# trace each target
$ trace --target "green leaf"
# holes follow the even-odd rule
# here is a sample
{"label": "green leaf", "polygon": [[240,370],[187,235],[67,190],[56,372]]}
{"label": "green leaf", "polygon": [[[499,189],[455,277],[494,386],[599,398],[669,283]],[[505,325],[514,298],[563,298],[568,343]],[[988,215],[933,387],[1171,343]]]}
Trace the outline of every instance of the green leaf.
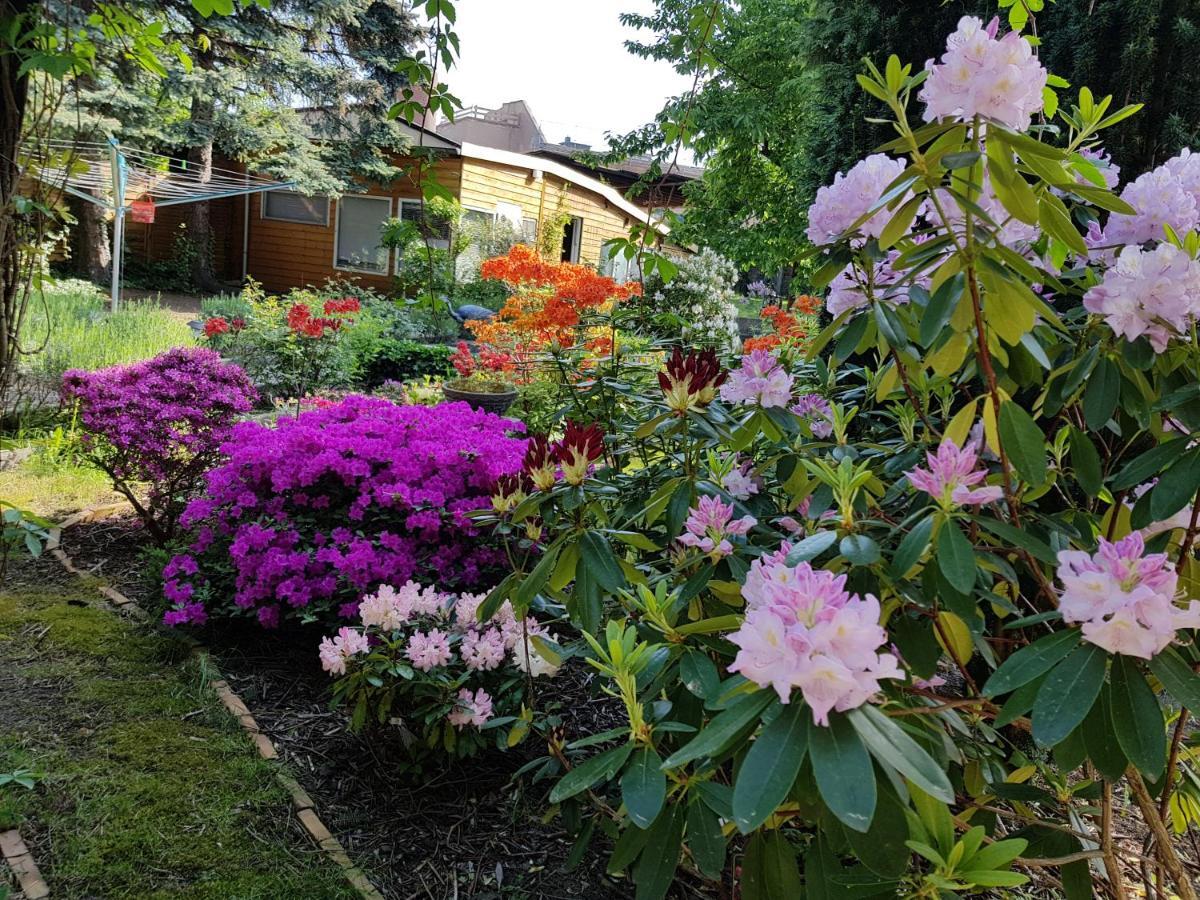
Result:
{"label": "green leaf", "polygon": [[1003,695],[1032,681],[1048,671],[1069,654],[1080,642],[1080,630],[1072,628],[1048,635],[1012,654],[996,669],[983,688],[983,695],[990,697]]}
{"label": "green leaf", "polygon": [[807,751],[810,715],[806,706],[798,701],[782,707],[778,716],[763,729],[751,746],[738,771],[733,794],[733,820],[742,833],[747,834],[759,827],[786,798],[796,778]]}
{"label": "green leaf", "polygon": [[588,531],[582,537],[579,543],[583,563],[591,570],[590,574],[601,587],[610,592],[616,592],[626,585],[626,579],[614,555],[606,536],[597,531]]}
{"label": "green leaf", "polygon": [[833,530],[818,532],[803,539],[793,546],[786,558],[786,564],[791,567],[803,562],[810,561],[833,546],[838,540],[837,532]]}
{"label": "green leaf", "polygon": [[1042,683],[1034,703],[1032,719],[1034,740],[1041,746],[1052,747],[1067,737],[1084,719],[1094,704],[1104,682],[1107,656],[1103,650],[1095,645],[1088,644],[1079,647],[1052,669]]}
{"label": "green leaf", "polygon": [[921,318],[919,337],[922,346],[929,347],[943,332],[964,293],[965,283],[965,275],[960,272],[943,282],[933,293]]}
{"label": "green leaf", "polygon": [[873,756],[882,763],[896,770],[929,795],[946,803],[952,803],[955,798],[954,790],[944,771],[913,738],[891,719],[875,707],[868,704],[850,712],[847,716],[857,733]]}
{"label": "green leaf", "polygon": [[857,566],[869,566],[880,560],[881,556],[879,545],[867,535],[848,535],[840,541],[839,551],[848,561]]}
{"label": "green leaf", "polygon": [[1070,435],[1070,459],[1078,484],[1090,498],[1098,496],[1103,486],[1102,466],[1099,455],[1094,445],[1085,432],[1072,425]]}
{"label": "green leaf", "polygon": [[910,834],[904,807],[890,790],[882,789],[879,795],[877,806],[869,829],[864,834],[848,828],[844,831],[854,853],[870,871],[886,879],[898,879],[907,869],[912,855],[905,843]]}
{"label": "green leaf", "polygon": [[1042,195],[1038,209],[1038,221],[1044,231],[1082,256],[1087,256],[1088,249],[1079,232],[1072,222],[1064,204],[1053,194],[1047,192]]}
{"label": "green leaf", "polygon": [[1164,442],[1139,455],[1129,462],[1114,479],[1111,486],[1114,491],[1127,490],[1157,475],[1187,449],[1189,441],[1185,439],[1173,439]]}
{"label": "green leaf", "polygon": [[1111,717],[1111,689],[1107,684],[1102,690],[1098,700],[1081,725],[1080,730],[1088,757],[1101,775],[1108,780],[1114,782],[1120,780],[1128,766],[1128,761],[1115,733]]}
{"label": "green leaf", "polygon": [[663,806],[666,790],[666,778],[661,769],[661,759],[652,747],[644,746],[636,751],[626,768],[621,780],[622,798],[631,820],[640,828],[648,828],[657,817]]}
{"label": "green leaf", "polygon": [[1040,486],[1046,479],[1046,455],[1044,435],[1036,423],[1022,407],[1015,402],[1009,401],[1001,405],[998,424],[1001,439],[1009,459],[1025,481],[1033,487]]}
{"label": "green leaf", "polygon": [[714,698],[720,687],[720,676],[712,659],[701,651],[693,648],[688,650],[682,657],[679,664],[680,678],[686,689],[694,695],[702,699]]}
{"label": "green leaf", "polygon": [[759,717],[775,696],[771,691],[760,690],[740,697],[712,719],[705,728],[688,743],[673,754],[663,763],[662,768],[667,770],[681,766],[688,762],[717,752],[734,736],[753,721]]}
{"label": "green leaf", "polygon": [[601,781],[612,779],[625,763],[633,749],[632,744],[626,743],[595,755],[569,771],[553,788],[550,795],[550,803],[556,803],[580,793]]}
{"label": "green leaf", "polygon": [[1167,751],[1164,719],[1158,700],[1133,659],[1123,655],[1116,655],[1113,660],[1111,679],[1111,720],[1121,747],[1130,762],[1152,782],[1157,782],[1164,771]]}
{"label": "green leaf", "polygon": [[1107,357],[1102,357],[1093,369],[1083,396],[1083,409],[1085,421],[1089,429],[1098,430],[1104,426],[1112,416],[1117,406],[1120,397],[1121,379],[1119,368]]}
{"label": "green leaf", "polygon": [[1151,492],[1150,499],[1150,514],[1154,521],[1166,520],[1185,507],[1190,506],[1200,488],[1200,449],[1188,451],[1162,474]]}
{"label": "green leaf", "polygon": [[878,240],[881,249],[888,249],[909,231],[913,221],[922,204],[926,202],[924,196],[918,195],[908,201],[896,211],[883,229]]}
{"label": "green leaf", "polygon": [[742,866],[741,878],[739,884],[741,897],[745,900],[778,900],[802,897],[803,889],[794,850],[780,829],[756,832],[748,843]]}
{"label": "green leaf", "polygon": [[851,723],[845,716],[834,713],[830,717],[828,726],[813,725],[809,733],[809,748],[814,774],[821,797],[834,815],[846,826],[861,832],[868,831],[876,804],[876,782],[871,757]]}
{"label": "green leaf", "polygon": [[939,569],[951,586],[963,594],[969,594],[975,586],[977,571],[973,550],[966,536],[954,521],[947,521],[937,536],[936,557]]}
{"label": "green leaf", "polygon": [[512,602],[519,615],[529,609],[530,605],[540,590],[545,586],[556,566],[559,557],[560,547],[556,546],[547,550],[530,573],[520,584],[513,593]]}
{"label": "green leaf", "polygon": [[726,849],[726,841],[719,817],[710,807],[699,799],[695,799],[688,806],[686,835],[688,847],[697,866],[703,874],[712,879],[718,879],[725,867]]}
{"label": "green leaf", "polygon": [[934,520],[932,516],[928,516],[915,525],[901,542],[893,557],[890,569],[891,577],[896,580],[902,579],[918,562],[928,547],[933,526]]}
{"label": "green leaf", "polygon": [[637,887],[635,900],[662,900],[673,882],[681,850],[684,818],[681,810],[672,803],[666,807],[650,829],[648,839],[634,871],[634,877]]}
{"label": "green leaf", "polygon": [[974,520],[985,529],[1014,545],[1026,550],[1037,559],[1050,564],[1057,564],[1057,555],[1048,545],[1034,537],[1026,531],[1015,527],[1005,522],[982,516],[977,516]]}
{"label": "green leaf", "polygon": [[1149,666],[1150,670],[1160,681],[1169,694],[1182,706],[1186,707],[1194,713],[1200,712],[1200,674],[1195,673],[1185,659],[1171,646],[1150,659]]}

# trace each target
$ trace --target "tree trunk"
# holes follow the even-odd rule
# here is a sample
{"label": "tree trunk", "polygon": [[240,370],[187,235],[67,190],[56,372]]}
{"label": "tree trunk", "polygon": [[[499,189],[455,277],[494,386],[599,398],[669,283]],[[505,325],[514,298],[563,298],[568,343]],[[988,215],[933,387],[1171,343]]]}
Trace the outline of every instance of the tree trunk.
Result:
{"label": "tree trunk", "polygon": [[110,284],[112,257],[111,243],[104,209],[92,203],[72,197],[68,203],[76,222],[71,232],[72,271],[77,275],[98,284]]}
{"label": "tree trunk", "polygon": [[[213,271],[213,238],[209,202],[191,203],[187,236],[194,242],[196,251],[192,269],[192,279],[196,287],[207,292],[218,292],[222,289]],[[189,162],[198,174],[201,184],[207,184],[212,176],[214,143],[213,134],[214,102],[202,93],[193,96],[190,109],[190,123],[194,141],[188,155]],[[209,74],[214,67],[212,51],[202,51],[195,56],[195,65]],[[207,79],[201,79],[199,91],[207,91]]]}

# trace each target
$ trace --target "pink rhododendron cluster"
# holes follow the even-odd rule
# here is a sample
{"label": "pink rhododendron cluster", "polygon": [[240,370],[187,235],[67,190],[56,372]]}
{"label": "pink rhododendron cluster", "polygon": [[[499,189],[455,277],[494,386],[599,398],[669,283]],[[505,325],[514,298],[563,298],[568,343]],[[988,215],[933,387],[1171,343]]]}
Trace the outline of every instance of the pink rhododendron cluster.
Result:
{"label": "pink rhododendron cluster", "polygon": [[946,510],[960,506],[985,504],[997,501],[1003,496],[1003,489],[998,486],[975,487],[987,479],[987,470],[979,466],[979,453],[977,445],[969,440],[961,449],[951,438],[944,438],[935,453],[926,453],[928,468],[916,467],[905,473],[912,486],[928,494]]}
{"label": "pink rhododendron cluster", "polygon": [[[905,162],[880,154],[874,154],[862,160],[845,173],[838,173],[832,184],[820,188],[809,210],[807,236],[816,246],[833,243],[876,204],[887,189],[905,170]],[[881,209],[860,225],[858,231],[867,236],[879,237],[892,215],[885,209]]]}
{"label": "pink rhododendron cluster", "polygon": [[1200,264],[1174,245],[1163,242],[1150,251],[1136,246],[1125,247],[1112,267],[1105,272],[1101,283],[1088,290],[1083,299],[1086,310],[1102,316],[1115,333],[1131,341],[1145,335],[1157,352],[1164,351],[1173,335],[1187,333],[1200,311]]}
{"label": "pink rhododendron cluster", "polygon": [[164,541],[171,536],[180,508],[179,498],[196,492],[205,473],[221,460],[221,443],[228,438],[237,416],[251,409],[257,395],[242,368],[223,362],[215,351],[199,348],[177,348],[143,362],[91,371],[72,370],[63,374],[63,400],[78,403],[84,450],[124,494],[133,490],[134,483],[150,484],[149,502],[138,502],[153,538]]}
{"label": "pink rhododendron cluster", "polygon": [[752,516],[745,516],[737,519],[733,518],[734,507],[715,496],[702,496],[695,507],[689,510],[689,514],[684,524],[684,532],[678,539],[680,544],[698,549],[715,561],[732,553],[733,549],[729,537],[745,535],[758,521]]}
{"label": "pink rhododendron cluster", "polygon": [[1177,605],[1178,577],[1166,553],[1146,554],[1142,535],[1135,532],[1115,543],[1102,539],[1095,554],[1079,551],[1061,551],[1058,555],[1058,580],[1062,586],[1059,609],[1066,623],[1081,623],[1083,639],[1109,652],[1149,659],[1162,651],[1173,641],[1178,630],[1200,628],[1200,601],[1192,600],[1185,609]]}
{"label": "pink rhododendron cluster", "polygon": [[498,477],[519,472],[525,446],[520,423],[475,410],[464,403],[402,407],[378,398],[350,397],[337,404],[280,420],[274,428],[251,422],[238,424],[223,448],[230,459],[208,474],[205,494],[188,505],[182,523],[195,529],[194,542],[164,572],[165,594],[176,607],[169,623],[199,622],[204,613],[200,598],[205,595],[209,614],[254,614],[265,627],[275,626],[282,616],[297,614],[347,618],[357,614],[359,596],[381,583],[399,583],[429,574],[450,587],[484,584],[506,563],[503,553],[467,519],[468,512],[489,507]]}
{"label": "pink rhododendron cluster", "polygon": [[808,393],[800,396],[790,410],[795,414],[806,420],[814,436],[822,439],[831,436],[833,429],[833,412],[830,403],[822,395],[815,393]]}
{"label": "pink rhododendron cluster", "polygon": [[880,690],[880,679],[904,678],[895,655],[879,650],[889,642],[887,632],[880,624],[880,604],[873,595],[852,595],[845,590],[846,576],[812,568],[808,561],[788,567],[786,559],[790,546],[785,544],[776,553],[753,562],[742,590],[747,610],[743,625],[728,638],[740,648],[730,668],[761,687],[773,687],[783,704],[790,702],[793,688],[798,688],[818,725],[827,725],[830,710],[845,711],[861,706]]}
{"label": "pink rhododendron cluster", "polygon": [[969,122],[976,116],[999,122],[1015,130],[1027,130],[1033,116],[1043,108],[1043,89],[1047,86],[1048,73],[1034,54],[1031,46],[1018,32],[1010,32],[998,39],[999,19],[995,18],[985,27],[980,19],[966,15],[959,21],[957,29],[947,40],[947,49],[939,64],[931,60],[925,65],[929,74],[919,96],[926,104],[924,121],[952,119]]}
{"label": "pink rhododendron cluster", "polygon": [[491,696],[482,688],[477,689],[473,692],[465,688],[459,691],[457,701],[453,710],[448,716],[449,722],[457,728],[462,728],[470,725],[480,727],[493,717],[493,702]]}
{"label": "pink rhododendron cluster", "polygon": [[1095,222],[1090,226],[1087,241],[1094,249],[1092,257],[1110,263],[1114,245],[1146,243],[1165,240],[1165,226],[1169,226],[1180,236],[1200,224],[1200,156],[1185,148],[1181,153],[1152,170],[1141,175],[1125,186],[1119,196],[1137,211],[1133,214],[1112,213],[1102,230]]}
{"label": "pink rhododendron cluster", "polygon": [[733,498],[744,501],[759,492],[761,480],[752,474],[752,463],[744,462],[737,465],[722,477],[721,486]]}
{"label": "pink rhododendron cluster", "polygon": [[343,626],[333,638],[327,637],[322,639],[319,649],[319,654],[323,669],[338,676],[345,674],[348,661],[354,657],[369,651],[369,640],[365,634],[353,628]]}
{"label": "pink rhododendron cluster", "polygon": [[756,404],[762,408],[783,407],[790,403],[793,378],[780,364],[776,356],[767,350],[757,349],[742,357],[742,365],[729,373],[729,377],[721,387],[720,396],[726,402],[738,404]]}

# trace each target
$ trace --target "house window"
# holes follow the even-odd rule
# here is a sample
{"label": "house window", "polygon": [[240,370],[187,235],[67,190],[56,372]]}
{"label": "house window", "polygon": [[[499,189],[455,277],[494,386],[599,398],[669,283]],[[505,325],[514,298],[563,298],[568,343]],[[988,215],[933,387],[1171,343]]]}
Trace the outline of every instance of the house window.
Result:
{"label": "house window", "polygon": [[273,190],[264,192],[261,213],[261,218],[327,227],[329,223],[329,197],[322,195],[310,196],[291,190]]}
{"label": "house window", "polygon": [[627,258],[624,254],[623,249],[620,245],[610,243],[603,245],[601,273],[610,277],[616,282],[621,284],[631,281],[638,280],[640,271],[637,258]]}
{"label": "house window", "polygon": [[355,196],[343,196],[338,204],[334,268],[357,271],[374,274],[386,274],[388,270],[389,251],[381,245],[381,231],[391,212],[391,201],[389,197]]}
{"label": "house window", "polygon": [[428,237],[430,246],[437,249],[448,249],[450,242],[450,226],[448,222],[442,222],[428,221],[422,229],[422,203],[417,200],[401,200],[400,205],[400,218],[404,221],[414,223],[422,233],[422,237]]}
{"label": "house window", "polygon": [[581,255],[581,244],[583,225],[582,217],[573,216],[564,228],[561,261],[566,262],[579,263]]}
{"label": "house window", "polygon": [[493,253],[493,238],[496,221],[496,213],[477,209],[468,208],[463,211],[460,222],[460,228],[469,238],[467,245],[459,255],[456,261],[456,276],[461,280],[470,280],[477,276],[481,263]]}
{"label": "house window", "polygon": [[521,221],[521,230],[523,242],[532,246],[537,244],[538,221],[534,218],[523,218]]}

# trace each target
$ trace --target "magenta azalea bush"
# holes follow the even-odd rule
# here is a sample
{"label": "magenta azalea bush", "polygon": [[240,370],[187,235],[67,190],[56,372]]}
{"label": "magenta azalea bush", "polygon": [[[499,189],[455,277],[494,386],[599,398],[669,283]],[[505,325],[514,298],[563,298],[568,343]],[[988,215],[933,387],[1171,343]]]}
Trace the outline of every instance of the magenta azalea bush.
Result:
{"label": "magenta azalea bush", "polygon": [[229,460],[209,474],[204,494],[187,505],[182,522],[195,531],[193,543],[169,562],[163,573],[166,598],[174,605],[164,616],[167,624],[203,623],[208,615],[255,615],[265,627],[275,627],[284,616],[332,621],[356,616],[359,597],[383,584],[427,577],[449,587],[469,588],[485,583],[504,560],[501,552],[474,527],[466,514],[490,505],[490,494],[499,476],[519,471],[526,445],[521,424],[453,402],[435,407],[399,406],[383,399],[353,396],[337,404],[279,421],[273,428],[248,421],[237,426],[224,448]]}
{"label": "magenta azalea bush", "polygon": [[91,461],[111,477],[115,489],[128,498],[156,542],[164,545],[173,535],[185,503],[200,488],[205,473],[221,460],[221,443],[226,440],[237,417],[252,408],[257,393],[240,367],[223,362],[215,351],[196,348],[176,348],[147,361],[92,371],[70,370],[63,375],[62,399],[77,404],[84,431],[82,442]]}

